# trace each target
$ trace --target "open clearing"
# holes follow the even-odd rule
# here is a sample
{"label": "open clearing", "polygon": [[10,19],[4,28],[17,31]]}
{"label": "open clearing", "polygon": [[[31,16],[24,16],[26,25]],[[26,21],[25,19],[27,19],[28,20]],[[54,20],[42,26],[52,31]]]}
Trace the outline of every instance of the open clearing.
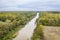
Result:
{"label": "open clearing", "polygon": [[50,26],[44,26],[44,30],[43,28],[44,34],[44,40],[60,40],[60,27],[56,27]]}

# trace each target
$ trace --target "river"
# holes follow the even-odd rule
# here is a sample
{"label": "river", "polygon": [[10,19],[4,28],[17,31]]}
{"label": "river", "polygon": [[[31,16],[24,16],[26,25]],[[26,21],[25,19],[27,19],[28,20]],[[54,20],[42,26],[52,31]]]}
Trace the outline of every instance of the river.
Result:
{"label": "river", "polygon": [[18,35],[12,40],[31,40],[31,38],[34,32],[34,30],[36,27],[36,20],[39,16],[39,13],[37,13],[37,15],[29,22],[25,25],[25,27],[20,30],[19,29]]}

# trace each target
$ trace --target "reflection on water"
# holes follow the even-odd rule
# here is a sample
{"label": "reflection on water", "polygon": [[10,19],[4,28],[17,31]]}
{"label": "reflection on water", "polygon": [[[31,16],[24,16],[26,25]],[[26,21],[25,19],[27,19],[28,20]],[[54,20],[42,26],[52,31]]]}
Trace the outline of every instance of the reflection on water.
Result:
{"label": "reflection on water", "polygon": [[36,17],[32,19],[29,23],[26,24],[24,28],[21,29],[23,30],[20,30],[17,37],[12,40],[30,40],[30,39],[33,34],[34,29],[36,28],[36,23],[35,25],[36,20],[39,16],[39,13],[37,13]]}

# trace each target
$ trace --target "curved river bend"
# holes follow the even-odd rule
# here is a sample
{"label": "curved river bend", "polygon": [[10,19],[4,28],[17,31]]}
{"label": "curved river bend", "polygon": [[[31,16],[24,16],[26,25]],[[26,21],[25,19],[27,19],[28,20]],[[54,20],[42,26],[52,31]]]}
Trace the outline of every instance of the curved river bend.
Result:
{"label": "curved river bend", "polygon": [[20,30],[19,29],[18,35],[12,40],[31,40],[31,38],[33,34],[34,30],[36,27],[36,20],[39,16],[39,13],[37,13],[36,17],[33,18],[30,22],[25,25],[25,27]]}

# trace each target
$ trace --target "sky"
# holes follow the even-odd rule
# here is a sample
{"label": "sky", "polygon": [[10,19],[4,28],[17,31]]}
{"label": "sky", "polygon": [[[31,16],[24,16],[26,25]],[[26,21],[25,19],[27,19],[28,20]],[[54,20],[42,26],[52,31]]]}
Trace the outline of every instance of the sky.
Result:
{"label": "sky", "polygon": [[60,0],[0,0],[0,11],[60,11]]}

